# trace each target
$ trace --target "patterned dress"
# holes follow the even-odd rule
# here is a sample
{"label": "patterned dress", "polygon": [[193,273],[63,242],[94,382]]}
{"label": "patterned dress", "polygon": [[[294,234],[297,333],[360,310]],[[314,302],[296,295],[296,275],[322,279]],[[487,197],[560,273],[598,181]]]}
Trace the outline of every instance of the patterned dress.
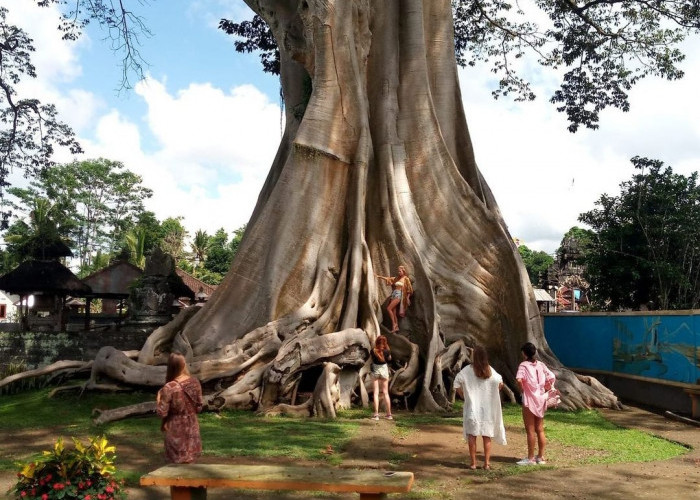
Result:
{"label": "patterned dress", "polygon": [[167,383],[159,392],[159,402],[157,406],[157,414],[164,419],[165,435],[165,454],[168,461],[174,463],[191,463],[201,455],[202,448],[197,413],[201,412],[203,406],[201,385],[197,379],[190,377],[180,382],[174,380]]}

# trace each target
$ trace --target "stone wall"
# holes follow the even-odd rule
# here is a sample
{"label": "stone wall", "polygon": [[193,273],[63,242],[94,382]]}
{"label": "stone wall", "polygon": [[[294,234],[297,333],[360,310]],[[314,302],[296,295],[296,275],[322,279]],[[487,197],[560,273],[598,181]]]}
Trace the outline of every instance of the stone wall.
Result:
{"label": "stone wall", "polygon": [[50,332],[12,332],[0,331],[0,372],[11,362],[25,362],[28,369],[45,366],[59,360],[90,360],[94,358],[98,350],[104,346],[112,346],[121,350],[137,350],[141,348],[149,334],[142,331],[131,331],[123,329],[121,331],[111,330],[102,331],[54,333]]}

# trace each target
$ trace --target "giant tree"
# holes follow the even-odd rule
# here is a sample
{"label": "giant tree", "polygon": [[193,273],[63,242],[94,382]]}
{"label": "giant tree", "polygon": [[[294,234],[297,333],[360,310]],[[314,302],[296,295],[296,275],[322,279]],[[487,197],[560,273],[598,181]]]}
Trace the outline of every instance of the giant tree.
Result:
{"label": "giant tree", "polygon": [[[192,372],[213,389],[207,404],[334,415],[336,406],[367,398],[364,385],[369,347],[383,328],[382,303],[386,294],[374,274],[387,275],[400,264],[406,265],[415,284],[414,301],[397,334],[387,334],[397,361],[390,390],[420,410],[438,411],[449,406],[451,376],[467,358],[467,345],[485,344],[496,368],[512,386],[521,343],[529,339],[540,346],[542,357],[557,371],[566,407],[616,404],[615,396],[591,379],[588,385],[560,365],[547,346],[529,280],[494,199],[476,163],[461,102],[456,63],[495,58],[495,70],[503,73],[500,92],[531,98],[529,87],[500,56],[503,49],[516,58],[529,46],[545,65],[570,67],[553,99],[569,117],[572,131],[580,125],[596,128],[599,111],[609,105],[626,108],[628,87],[650,72],[676,79],[682,54],[671,46],[697,27],[698,9],[696,2],[540,1],[533,3],[549,16],[552,27],[541,31],[529,22],[515,23],[503,14],[512,5],[499,1],[455,2],[456,23],[448,0],[245,0],[270,29],[279,47],[279,69],[287,122],[278,152],[228,275],[201,311],[187,311],[149,337],[136,362],[109,347],[101,351],[93,366],[93,381],[100,376],[143,385],[159,385],[163,379],[162,354],[172,349],[186,353]],[[311,384],[314,396],[304,405],[294,405],[297,390]],[[677,22],[678,29],[667,28],[666,21]]]}

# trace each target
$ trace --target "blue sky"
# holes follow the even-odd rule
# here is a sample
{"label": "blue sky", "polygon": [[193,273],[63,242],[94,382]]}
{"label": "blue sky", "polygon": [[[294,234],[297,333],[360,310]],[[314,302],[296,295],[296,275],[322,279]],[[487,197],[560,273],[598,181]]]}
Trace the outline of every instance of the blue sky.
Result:
{"label": "blue sky", "polygon": [[[142,41],[141,52],[149,64],[147,79],[128,92],[116,92],[121,77],[120,60],[103,41],[104,35],[95,24],[77,43],[62,42],[56,29],[56,11],[36,8],[31,0],[0,0],[10,11],[10,20],[24,28],[35,41],[38,78],[24,85],[23,91],[49,102],[55,102],[63,119],[75,129],[87,153],[81,158],[102,157],[123,161],[129,169],[140,174],[155,194],[146,204],[160,218],[182,216],[190,233],[202,228],[212,233],[221,226],[230,232],[247,221],[277,148],[280,135],[279,87],[276,78],[263,74],[257,56],[236,54],[231,37],[216,29],[220,18],[240,19],[252,15],[242,0],[154,0],[142,5],[134,0],[127,1],[141,14],[154,35]],[[546,100],[557,82],[556,75],[542,71],[535,63],[526,66],[540,98],[530,103],[515,103],[506,99],[494,101],[490,94],[495,82],[487,67],[459,71],[465,109],[478,163],[497,199],[512,234],[532,248],[553,252],[565,231],[577,223],[577,214],[593,208],[593,202],[604,192],[616,194],[619,183],[634,174],[628,159],[636,154],[661,159],[685,175],[698,169],[700,154],[700,106],[696,89],[700,87],[700,41],[687,43],[686,77],[682,82],[645,81],[632,91],[632,112],[605,111],[599,131],[566,132],[566,121]],[[73,160],[64,154],[60,161]]]}

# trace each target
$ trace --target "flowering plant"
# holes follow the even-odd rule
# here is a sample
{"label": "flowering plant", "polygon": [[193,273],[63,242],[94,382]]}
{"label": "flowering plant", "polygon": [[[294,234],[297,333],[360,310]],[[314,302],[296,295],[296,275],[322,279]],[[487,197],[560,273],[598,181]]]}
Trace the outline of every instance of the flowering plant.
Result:
{"label": "flowering plant", "polygon": [[15,499],[34,500],[74,499],[85,500],[105,500],[122,499],[126,497],[122,481],[118,481],[113,478],[114,471],[115,447],[108,444],[106,437],[97,437],[89,439],[89,444],[85,445],[73,437],[74,449],[65,449],[62,438],[58,438],[51,451],[44,451],[40,459],[23,465],[21,471],[17,473],[18,481],[11,490]]}

